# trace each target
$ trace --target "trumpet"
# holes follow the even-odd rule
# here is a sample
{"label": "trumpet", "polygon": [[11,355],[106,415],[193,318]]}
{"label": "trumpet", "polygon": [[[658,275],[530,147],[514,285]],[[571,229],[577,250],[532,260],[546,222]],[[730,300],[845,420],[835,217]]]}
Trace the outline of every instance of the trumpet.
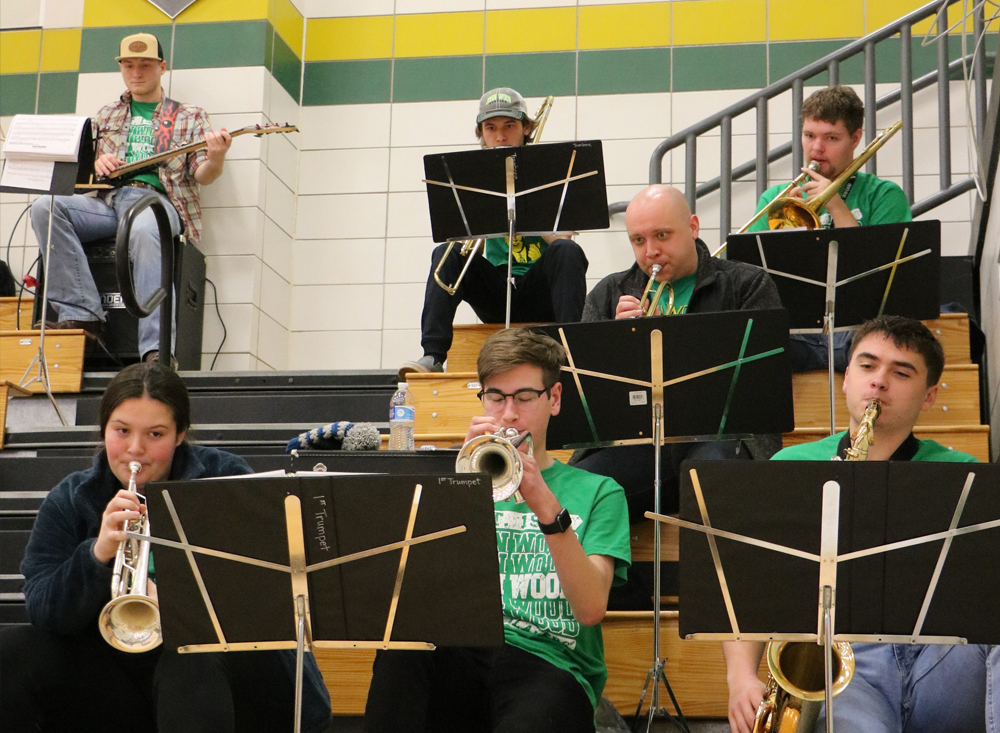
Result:
{"label": "trumpet", "polygon": [[[766,690],[757,712],[752,733],[804,733],[813,731],[820,707],[825,698],[823,646],[812,642],[769,642],[767,649],[767,659],[769,674]],[[880,402],[875,398],[868,403],[863,417],[849,447],[845,452],[845,461],[867,461],[869,446],[874,443],[874,424],[881,412]],[[832,649],[833,659],[833,696],[837,695],[848,685],[854,674],[855,660],[851,646],[845,642],[835,642]]]}
{"label": "trumpet", "polygon": [[[450,285],[444,282],[440,276],[440,272],[456,242],[450,242],[434,270],[433,275],[435,282],[450,295],[454,295],[479,249],[485,246],[485,239],[479,238],[461,242],[459,255],[466,258],[465,264],[454,284]],[[551,110],[555,98],[550,95],[545,98],[533,119],[534,127],[531,138],[525,140],[525,144],[540,142],[541,134]]]}
{"label": "trumpet", "polygon": [[[160,645],[162,641],[158,604],[147,592],[150,542],[127,538],[120,543],[115,559],[111,589],[112,599],[102,609],[99,619],[99,630],[107,642],[120,651],[136,653],[148,651]],[[147,537],[151,536],[150,523],[146,515],[140,514],[140,518],[126,522],[126,531]],[[136,476],[141,470],[141,463],[134,461],[129,463],[130,475],[128,490],[138,498]]]}
{"label": "trumpet", "polygon": [[[456,473],[485,473],[491,476],[493,503],[504,501],[515,495],[523,477],[523,460],[518,449],[521,443],[526,443],[528,454],[533,455],[533,444],[530,432],[520,434],[516,428],[501,428],[495,433],[478,436],[471,439],[463,445],[456,460]],[[517,496],[517,502],[523,501]]]}
{"label": "trumpet", "polygon": [[[669,314],[673,308],[674,300],[674,290],[672,284],[666,280],[659,283],[655,293],[651,291],[658,275],[662,268],[658,263],[651,266],[650,277],[644,290],[639,300],[639,307],[645,317],[653,315],[660,300],[661,294],[666,286],[668,293],[668,302],[666,311],[663,315]],[[649,300],[648,305],[646,302],[648,296]]]}

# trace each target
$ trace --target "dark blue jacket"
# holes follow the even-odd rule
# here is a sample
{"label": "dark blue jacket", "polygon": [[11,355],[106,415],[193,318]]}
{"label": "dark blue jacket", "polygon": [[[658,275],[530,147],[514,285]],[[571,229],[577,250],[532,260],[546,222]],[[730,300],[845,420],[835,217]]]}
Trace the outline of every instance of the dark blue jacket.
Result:
{"label": "dark blue jacket", "polygon": [[[91,550],[99,533],[102,515],[108,503],[121,487],[102,449],[89,469],[71,474],[51,490],[39,510],[21,566],[25,581],[25,598],[29,618],[36,627],[61,635],[76,635],[96,632],[99,613],[111,596],[112,563],[100,563]],[[216,449],[182,443],[174,453],[169,480],[183,480],[249,474],[253,470],[242,458]],[[303,730],[323,730],[329,721],[330,699],[314,657],[310,654],[306,658],[303,698]],[[294,675],[295,651],[279,651],[289,674]]]}

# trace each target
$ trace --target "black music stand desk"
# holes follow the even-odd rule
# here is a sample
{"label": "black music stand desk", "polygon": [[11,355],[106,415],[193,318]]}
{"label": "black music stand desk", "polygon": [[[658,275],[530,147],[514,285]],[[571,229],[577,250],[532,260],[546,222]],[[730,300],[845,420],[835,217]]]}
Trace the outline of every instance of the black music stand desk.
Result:
{"label": "black music stand desk", "polygon": [[1000,602],[1000,466],[974,463],[791,461],[749,462],[736,467],[726,462],[685,461],[681,491],[681,519],[647,514],[650,518],[680,526],[680,633],[682,638],[739,641],[808,641],[830,645],[835,641],[916,644],[1000,643],[1000,621],[994,611]]}
{"label": "black music stand desk", "polygon": [[322,648],[432,649],[436,646],[498,646],[504,643],[493,506],[488,479],[479,475],[431,475],[329,476],[325,475],[217,479],[149,484],[147,502],[156,548],[156,572],[164,643],[182,653],[277,649],[297,649],[296,731],[300,722],[303,652]]}

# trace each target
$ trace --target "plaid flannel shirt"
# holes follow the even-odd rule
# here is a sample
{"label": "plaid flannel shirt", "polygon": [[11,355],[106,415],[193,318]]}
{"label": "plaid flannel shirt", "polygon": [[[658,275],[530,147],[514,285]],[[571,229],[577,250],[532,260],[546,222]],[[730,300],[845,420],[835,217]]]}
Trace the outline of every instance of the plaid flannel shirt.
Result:
{"label": "plaid flannel shirt", "polygon": [[[201,228],[201,211],[198,185],[194,177],[195,170],[208,159],[205,148],[192,153],[168,159],[158,166],[158,175],[168,197],[181,217],[187,239],[196,243],[200,240]],[[104,106],[93,119],[94,135],[98,142],[97,157],[109,152],[124,161],[131,120],[131,93],[127,90],[117,102]],[[211,127],[206,112],[200,108],[179,103],[179,109],[175,120],[173,137],[171,143],[172,148],[203,140]],[[162,104],[158,104],[154,111],[152,121],[154,131],[158,129]],[[161,98],[165,97],[161,89]]]}

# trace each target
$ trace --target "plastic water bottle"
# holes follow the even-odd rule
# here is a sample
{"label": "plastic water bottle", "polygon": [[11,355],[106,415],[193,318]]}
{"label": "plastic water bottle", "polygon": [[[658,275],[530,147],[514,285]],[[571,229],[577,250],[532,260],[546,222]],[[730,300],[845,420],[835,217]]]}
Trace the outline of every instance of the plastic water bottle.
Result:
{"label": "plastic water bottle", "polygon": [[414,437],[415,404],[413,396],[408,390],[407,382],[399,382],[398,387],[390,403],[390,433],[388,449],[411,451],[415,450]]}

